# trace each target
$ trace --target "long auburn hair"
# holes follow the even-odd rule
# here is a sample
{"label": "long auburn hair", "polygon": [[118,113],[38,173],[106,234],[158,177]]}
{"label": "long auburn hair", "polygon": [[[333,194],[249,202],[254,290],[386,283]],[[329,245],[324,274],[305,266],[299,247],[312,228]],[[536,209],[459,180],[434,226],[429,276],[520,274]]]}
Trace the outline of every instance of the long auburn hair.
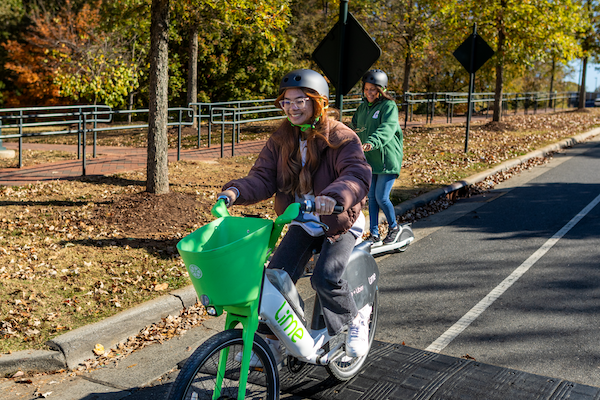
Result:
{"label": "long auburn hair", "polygon": [[[279,189],[286,194],[306,194],[313,190],[313,176],[320,164],[321,160],[320,142],[324,142],[329,147],[336,149],[351,139],[340,140],[332,143],[328,136],[328,128],[337,125],[336,119],[339,114],[337,110],[328,107],[328,99],[313,90],[305,88],[300,88],[313,104],[313,116],[310,122],[314,127],[306,130],[307,149],[305,165],[303,167],[300,149],[301,129],[293,125],[286,119],[279,128],[285,130],[279,141],[281,151],[279,156],[282,161],[283,169],[281,173],[284,186]],[[276,106],[280,108],[279,101],[283,99],[285,94],[285,89],[275,101]]]}

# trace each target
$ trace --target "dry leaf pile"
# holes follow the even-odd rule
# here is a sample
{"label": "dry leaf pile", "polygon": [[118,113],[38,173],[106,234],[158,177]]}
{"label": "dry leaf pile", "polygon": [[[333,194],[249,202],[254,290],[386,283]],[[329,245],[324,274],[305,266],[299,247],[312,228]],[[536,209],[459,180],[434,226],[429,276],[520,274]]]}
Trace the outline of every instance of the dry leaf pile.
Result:
{"label": "dry leaf pile", "polygon": [[119,344],[116,349],[111,349],[100,352],[97,358],[87,360],[77,368],[77,372],[89,371],[104,366],[112,365],[116,366],[120,360],[126,357],[130,354],[152,344],[159,344],[176,336],[185,334],[190,329],[199,325],[205,320],[206,314],[203,306],[199,303],[184,310],[177,316],[170,315],[158,323],[153,324],[140,331],[136,336],[132,336],[128,338],[127,342]]}
{"label": "dry leaf pile", "polygon": [[[176,250],[178,240],[213,218],[210,214],[210,209],[222,185],[228,180],[246,173],[255,158],[243,157],[234,160],[228,159],[216,164],[183,162],[170,165],[171,193],[159,197],[145,194],[145,172],[139,171],[102,178],[49,182],[19,187],[0,187],[0,300],[0,352],[46,348],[44,343],[56,335],[102,319],[133,306],[189,284],[187,272]],[[272,214],[270,202],[264,202],[244,209],[256,214]]]}
{"label": "dry leaf pile", "polygon": [[600,124],[600,112],[595,109],[587,113],[569,111],[552,114],[507,115],[501,123],[491,122],[475,125],[470,128],[468,154],[464,154],[465,140],[465,125],[460,125],[431,127],[427,126],[407,128],[404,134],[404,145],[405,153],[402,170],[407,172],[402,183],[407,186],[434,184],[439,185],[446,185],[472,174],[560,140],[586,131]]}

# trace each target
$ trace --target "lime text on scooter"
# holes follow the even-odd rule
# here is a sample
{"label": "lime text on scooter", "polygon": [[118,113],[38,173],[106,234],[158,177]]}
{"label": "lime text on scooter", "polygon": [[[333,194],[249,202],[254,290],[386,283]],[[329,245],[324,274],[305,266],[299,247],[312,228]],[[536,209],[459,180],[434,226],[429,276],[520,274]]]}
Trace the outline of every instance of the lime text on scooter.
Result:
{"label": "lime text on scooter", "polygon": [[[285,300],[276,313],[275,318],[278,324],[282,327],[284,332],[291,338],[292,342],[296,343],[296,339],[302,339],[304,334],[303,325],[295,319],[295,315],[290,312],[289,306],[284,315],[283,311],[281,316],[279,315],[282,310],[287,303]],[[288,325],[284,327],[284,325],[289,321],[290,321]],[[292,328],[288,331],[288,328]]]}

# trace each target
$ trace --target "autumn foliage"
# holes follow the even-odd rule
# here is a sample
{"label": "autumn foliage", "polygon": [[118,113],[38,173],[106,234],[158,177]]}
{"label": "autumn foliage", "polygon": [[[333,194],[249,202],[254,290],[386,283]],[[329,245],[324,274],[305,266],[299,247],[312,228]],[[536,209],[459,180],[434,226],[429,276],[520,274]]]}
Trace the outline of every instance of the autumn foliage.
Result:
{"label": "autumn foliage", "polygon": [[[80,11],[75,12],[67,0],[67,5],[57,16],[50,13],[34,13],[32,17],[32,28],[18,40],[10,40],[2,45],[7,52],[9,61],[5,64],[5,68],[13,73],[16,78],[14,82],[19,91],[8,97],[8,105],[13,106],[37,104],[55,104],[66,101],[74,101],[96,102],[100,100],[118,105],[131,89],[136,87],[137,83],[135,69],[124,59],[119,46],[106,34],[101,31],[99,4],[85,4]],[[117,98],[112,93],[116,91],[120,92]],[[124,91],[122,85],[128,86]]]}

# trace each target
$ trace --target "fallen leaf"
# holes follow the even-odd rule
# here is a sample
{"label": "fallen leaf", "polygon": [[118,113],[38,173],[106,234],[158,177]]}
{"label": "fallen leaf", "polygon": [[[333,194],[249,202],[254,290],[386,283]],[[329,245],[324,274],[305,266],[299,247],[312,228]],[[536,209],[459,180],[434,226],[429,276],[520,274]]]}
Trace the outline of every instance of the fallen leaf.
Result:
{"label": "fallen leaf", "polygon": [[168,283],[163,283],[155,286],[154,289],[156,291],[162,291],[167,289],[169,285]]}
{"label": "fallen leaf", "polygon": [[104,354],[105,350],[103,345],[101,344],[96,344],[93,350],[94,353],[99,356],[103,354]]}

